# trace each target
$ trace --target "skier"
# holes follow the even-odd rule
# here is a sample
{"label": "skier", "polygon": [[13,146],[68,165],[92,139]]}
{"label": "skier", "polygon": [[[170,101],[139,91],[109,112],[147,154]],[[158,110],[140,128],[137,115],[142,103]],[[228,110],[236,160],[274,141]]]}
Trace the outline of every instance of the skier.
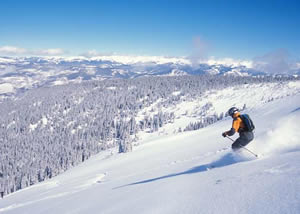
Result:
{"label": "skier", "polygon": [[[222,136],[225,137],[234,135],[237,131],[239,134],[239,138],[236,139],[232,145],[232,148],[234,151],[239,149],[245,146],[249,143],[254,139],[253,129],[255,128],[250,118],[246,119],[251,121],[250,124],[251,124],[250,128],[248,127],[249,125],[244,123],[246,122],[242,120],[241,115],[239,111],[236,107],[233,107],[228,110],[228,114],[233,118],[232,128],[228,131],[222,133]],[[249,122],[247,121],[246,121],[247,123]]]}

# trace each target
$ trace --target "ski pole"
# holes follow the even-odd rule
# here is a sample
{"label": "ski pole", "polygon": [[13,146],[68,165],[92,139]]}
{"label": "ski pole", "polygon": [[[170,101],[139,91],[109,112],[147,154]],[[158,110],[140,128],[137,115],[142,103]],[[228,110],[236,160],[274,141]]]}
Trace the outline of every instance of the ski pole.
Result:
{"label": "ski pole", "polygon": [[[259,156],[250,150],[244,147],[240,147],[244,149],[255,156],[256,157],[257,157]],[[231,138],[227,136],[226,135],[227,138],[234,142],[235,141]]]}
{"label": "ski pole", "polygon": [[227,138],[234,142],[235,141],[231,138],[227,136],[226,135]]}
{"label": "ski pole", "polygon": [[256,157],[258,157],[258,155],[254,153],[250,150],[244,147],[240,147],[246,150],[252,154]]}

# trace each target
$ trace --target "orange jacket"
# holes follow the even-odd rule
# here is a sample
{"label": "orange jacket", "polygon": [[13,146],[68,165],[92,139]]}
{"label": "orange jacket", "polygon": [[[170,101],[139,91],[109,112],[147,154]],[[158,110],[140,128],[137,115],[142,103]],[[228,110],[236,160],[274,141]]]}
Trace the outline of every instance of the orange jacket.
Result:
{"label": "orange jacket", "polygon": [[231,136],[235,134],[235,132],[240,132],[244,130],[245,128],[245,126],[242,120],[239,116],[241,115],[239,114],[241,113],[237,112],[233,115],[233,119],[232,128],[228,131],[225,133],[230,136]]}

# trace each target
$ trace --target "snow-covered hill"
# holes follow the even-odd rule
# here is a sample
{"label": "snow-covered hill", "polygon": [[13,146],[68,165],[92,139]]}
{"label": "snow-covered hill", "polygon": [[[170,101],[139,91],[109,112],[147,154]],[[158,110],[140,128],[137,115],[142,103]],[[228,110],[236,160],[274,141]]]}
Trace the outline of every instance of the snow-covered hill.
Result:
{"label": "snow-covered hill", "polygon": [[[291,82],[285,87],[279,84],[276,91],[262,85],[255,90],[246,90],[247,86],[239,91],[233,88],[226,91],[218,91],[207,94],[207,98],[212,100],[215,110],[246,102],[249,108],[245,111],[250,114],[256,125],[255,140],[246,147],[260,155],[257,159],[245,151],[236,154],[231,152],[230,148],[231,142],[221,136],[222,132],[229,129],[231,125],[230,117],[200,130],[173,134],[169,133],[167,127],[160,132],[150,133],[141,133],[140,145],[134,148],[133,152],[114,156],[115,150],[106,151],[73,168],[62,174],[49,180],[11,194],[0,200],[0,213],[64,213],[192,213],[265,213],[300,213],[300,140],[300,130],[299,126],[300,114],[300,96],[298,90],[299,82]],[[178,111],[185,107],[184,112],[194,109],[190,102],[180,107]],[[179,119],[174,121],[180,126],[184,123]],[[274,94],[278,95],[277,99],[273,99]],[[285,94],[290,96],[280,96]]]}

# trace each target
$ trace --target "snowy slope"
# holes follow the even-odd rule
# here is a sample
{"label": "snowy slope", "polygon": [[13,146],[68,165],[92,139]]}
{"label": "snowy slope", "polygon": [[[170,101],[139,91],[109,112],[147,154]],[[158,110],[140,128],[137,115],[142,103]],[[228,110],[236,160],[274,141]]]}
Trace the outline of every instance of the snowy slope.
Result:
{"label": "snowy slope", "polygon": [[0,201],[0,213],[91,213],[215,213],[300,213],[300,130],[299,126],[300,114],[300,94],[280,99],[251,108],[250,113],[257,127],[255,140],[247,147],[260,155],[260,159],[256,159],[244,151],[238,154],[233,154],[229,148],[231,142],[221,137],[221,133],[230,128],[231,122],[229,118],[201,130],[174,134],[170,136],[160,136],[153,140],[136,147],[133,152],[120,155],[112,155],[113,151],[108,151],[94,157],[80,165],[52,179],[9,195]]}

